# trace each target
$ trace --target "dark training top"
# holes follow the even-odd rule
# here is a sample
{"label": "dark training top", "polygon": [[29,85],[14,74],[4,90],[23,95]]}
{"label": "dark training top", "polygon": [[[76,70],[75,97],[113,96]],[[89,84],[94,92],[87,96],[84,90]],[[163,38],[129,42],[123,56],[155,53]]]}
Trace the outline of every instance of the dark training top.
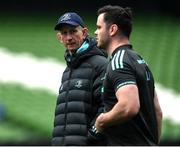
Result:
{"label": "dark training top", "polygon": [[137,115],[130,120],[108,128],[104,131],[108,139],[109,145],[158,145],[158,132],[157,121],[155,113],[154,102],[154,81],[153,76],[148,66],[142,57],[132,50],[132,45],[124,45],[119,47],[114,51],[112,55],[111,60],[107,68],[103,85],[102,90],[105,106],[105,111],[110,111],[117,102],[117,97],[116,99],[115,92],[121,87],[130,84],[134,84],[138,86],[140,105],[140,109]]}

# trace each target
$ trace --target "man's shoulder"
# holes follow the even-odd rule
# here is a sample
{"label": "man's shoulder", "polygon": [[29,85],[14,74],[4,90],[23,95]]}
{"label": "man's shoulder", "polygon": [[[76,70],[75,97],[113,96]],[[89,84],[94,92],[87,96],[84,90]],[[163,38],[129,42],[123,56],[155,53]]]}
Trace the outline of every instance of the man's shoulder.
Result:
{"label": "man's shoulder", "polygon": [[140,60],[138,59],[142,59],[141,55],[133,49],[125,49],[127,50],[123,50],[119,51],[120,53],[119,57],[120,55],[119,59],[120,58],[119,60],[122,60],[122,62],[130,64],[135,61]]}
{"label": "man's shoulder", "polygon": [[108,63],[108,59],[104,56],[98,55],[95,55],[91,56],[88,60],[89,63],[95,66],[100,66],[104,64],[107,64]]}
{"label": "man's shoulder", "polygon": [[95,56],[91,56],[90,59],[89,57],[87,61],[92,67],[93,68],[97,71],[105,70],[108,64],[108,59],[106,57],[99,55],[93,55]]}
{"label": "man's shoulder", "polygon": [[117,50],[113,56],[112,57],[108,67],[108,69],[111,73],[111,71],[115,71],[121,69],[123,70],[127,68],[125,67],[130,67],[135,65],[132,63],[138,59],[138,57],[135,51],[131,49],[127,49],[127,48],[125,49],[121,49]]}

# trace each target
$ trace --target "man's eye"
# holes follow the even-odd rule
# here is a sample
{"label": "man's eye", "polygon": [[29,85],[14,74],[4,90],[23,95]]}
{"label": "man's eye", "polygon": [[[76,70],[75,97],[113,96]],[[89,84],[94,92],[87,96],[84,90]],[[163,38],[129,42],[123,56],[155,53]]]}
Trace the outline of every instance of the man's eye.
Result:
{"label": "man's eye", "polygon": [[76,33],[78,31],[76,30],[71,30],[71,33]]}
{"label": "man's eye", "polygon": [[62,35],[66,35],[68,33],[66,32],[61,32]]}

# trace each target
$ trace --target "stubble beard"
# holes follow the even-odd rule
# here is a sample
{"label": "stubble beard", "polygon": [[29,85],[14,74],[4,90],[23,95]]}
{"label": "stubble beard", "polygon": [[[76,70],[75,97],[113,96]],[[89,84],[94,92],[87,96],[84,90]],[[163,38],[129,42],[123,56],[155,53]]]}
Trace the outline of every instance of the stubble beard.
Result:
{"label": "stubble beard", "polygon": [[106,51],[107,51],[109,43],[109,40],[107,39],[102,41],[101,42],[98,47]]}

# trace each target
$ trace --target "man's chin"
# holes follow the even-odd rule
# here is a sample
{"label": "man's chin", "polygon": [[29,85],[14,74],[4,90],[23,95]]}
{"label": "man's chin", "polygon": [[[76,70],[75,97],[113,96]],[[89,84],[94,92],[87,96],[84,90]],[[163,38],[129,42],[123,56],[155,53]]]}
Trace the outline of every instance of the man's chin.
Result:
{"label": "man's chin", "polygon": [[106,49],[100,44],[97,44],[97,47],[104,50]]}
{"label": "man's chin", "polygon": [[73,47],[68,47],[68,50],[73,52],[74,51],[77,49]]}
{"label": "man's chin", "polygon": [[97,43],[97,47],[100,48],[101,48],[101,45]]}

